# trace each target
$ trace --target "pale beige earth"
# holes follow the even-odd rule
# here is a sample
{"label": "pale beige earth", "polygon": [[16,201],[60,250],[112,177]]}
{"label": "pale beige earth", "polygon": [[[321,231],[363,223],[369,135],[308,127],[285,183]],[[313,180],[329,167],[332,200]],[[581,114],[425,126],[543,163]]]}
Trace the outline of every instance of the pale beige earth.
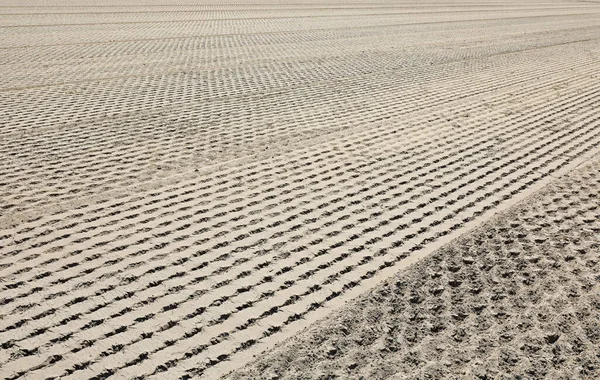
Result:
{"label": "pale beige earth", "polygon": [[340,1],[4,0],[0,5],[0,376],[7,379],[44,379],[313,378],[554,378],[598,378],[600,306],[599,294],[600,1]]}
{"label": "pale beige earth", "polygon": [[233,374],[230,379],[336,378],[391,379],[396,380],[457,378],[480,379],[600,379],[600,161],[596,161],[573,172],[472,232],[465,235],[390,279],[296,337],[285,342],[244,369]]}

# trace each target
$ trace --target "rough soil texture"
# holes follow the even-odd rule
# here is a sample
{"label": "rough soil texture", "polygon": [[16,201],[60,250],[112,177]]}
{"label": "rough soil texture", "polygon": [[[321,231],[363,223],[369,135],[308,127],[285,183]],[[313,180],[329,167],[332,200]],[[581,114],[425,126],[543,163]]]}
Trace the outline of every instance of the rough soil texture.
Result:
{"label": "rough soil texture", "polygon": [[344,307],[329,318],[277,347],[242,370],[232,374],[231,379],[324,379],[347,378],[378,379],[431,379],[454,378],[485,379],[599,379],[600,372],[600,159],[549,185],[542,191],[470,233],[462,236]]}
{"label": "rough soil texture", "polygon": [[600,4],[590,1],[425,1],[267,1],[117,0],[4,0],[0,9],[0,375],[8,379],[129,379],[216,378],[227,374],[333,312],[382,281],[596,155],[600,147]]}

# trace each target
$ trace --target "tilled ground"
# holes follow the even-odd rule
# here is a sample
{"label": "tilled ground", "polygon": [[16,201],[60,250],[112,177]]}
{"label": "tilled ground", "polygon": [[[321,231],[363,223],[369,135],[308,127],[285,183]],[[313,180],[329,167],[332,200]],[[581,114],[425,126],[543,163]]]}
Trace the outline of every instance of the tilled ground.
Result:
{"label": "tilled ground", "polygon": [[151,1],[142,6],[127,0],[105,3],[28,1],[0,6],[0,373],[8,379],[68,378],[72,379],[216,377],[229,372],[335,310],[389,276],[598,153],[600,136],[600,5],[592,2],[436,3],[255,3],[233,4]]}
{"label": "tilled ground", "polygon": [[431,379],[454,378],[493,379],[529,378],[534,379],[596,379],[600,377],[600,204],[600,161],[596,161],[550,184],[542,191],[472,232],[461,237],[347,305],[325,321],[314,326],[232,375],[232,379],[352,378],[379,379],[395,375],[392,379]]}

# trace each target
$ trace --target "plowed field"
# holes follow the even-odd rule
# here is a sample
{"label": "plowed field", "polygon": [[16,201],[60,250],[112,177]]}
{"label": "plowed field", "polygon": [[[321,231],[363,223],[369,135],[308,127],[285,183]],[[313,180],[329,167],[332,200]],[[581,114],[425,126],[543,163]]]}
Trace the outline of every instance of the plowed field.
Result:
{"label": "plowed field", "polygon": [[[303,363],[326,363],[310,373],[285,358],[291,352],[316,352],[308,333],[289,341],[312,323],[318,322],[312,331],[328,331],[324,319],[350,315],[344,305],[394,275],[410,269],[401,291],[381,300],[402,309],[411,288],[442,286],[436,282],[418,283],[427,262],[463,257],[478,235],[469,235],[441,253],[430,254],[483,223],[566,174],[586,169],[585,199],[567,205],[598,235],[598,164],[600,145],[600,1],[355,1],[334,2],[142,0],[4,0],[0,5],[0,373],[5,379],[139,379],[218,378],[251,363],[236,378],[324,376],[379,378],[388,376],[477,375],[459,366],[417,368],[370,348],[362,350],[374,368],[336,348],[332,355]],[[598,282],[598,241],[585,245],[586,260],[564,264],[575,276]],[[513,210],[499,217],[504,225],[528,223]],[[586,325],[600,325],[597,299]],[[395,320],[405,332],[425,333],[404,320]],[[568,376],[589,376],[572,362]],[[489,367],[490,375],[517,373]],[[578,288],[577,277],[563,289]],[[568,253],[553,251],[559,262]]]}

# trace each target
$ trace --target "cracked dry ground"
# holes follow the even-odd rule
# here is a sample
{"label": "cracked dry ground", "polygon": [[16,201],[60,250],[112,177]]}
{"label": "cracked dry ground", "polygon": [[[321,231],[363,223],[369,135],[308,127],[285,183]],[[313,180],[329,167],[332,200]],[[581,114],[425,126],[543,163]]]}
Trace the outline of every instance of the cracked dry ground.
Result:
{"label": "cracked dry ground", "polygon": [[[9,379],[216,378],[233,372],[404,268],[577,166],[597,158],[600,142],[600,4],[592,2],[343,2],[220,2],[112,0],[101,5],[85,0],[5,0],[0,10],[0,376]],[[469,323],[482,317],[481,327],[519,317],[510,309],[486,319],[492,306],[476,311],[466,302],[462,311],[465,349],[489,351],[490,360],[464,362],[448,348],[418,351],[409,362],[388,360],[389,341],[369,344],[370,353],[383,346],[370,367],[359,360],[346,364],[346,351],[333,343],[323,352],[333,357],[322,364],[316,350],[295,359],[319,363],[319,371],[347,376],[347,367],[372,376],[414,371],[410,361],[427,377],[459,370],[474,375],[507,371],[501,363],[512,362],[525,373],[553,369],[531,359],[546,355],[544,340],[556,337],[557,357],[574,376],[586,377],[597,359],[584,355],[595,339],[584,322],[572,321],[573,335],[532,318],[531,340],[509,330],[504,339],[527,346],[508,355],[498,341],[478,344],[496,325],[477,335]],[[402,338],[417,347],[452,332],[447,311],[442,304],[436,317],[428,304],[447,302],[453,291],[451,285],[434,283],[430,300],[428,273],[415,304],[402,293],[422,282],[408,283],[388,295],[418,314]],[[538,295],[542,298],[578,292],[593,324],[595,300],[580,282],[593,275],[594,265],[565,280],[573,286],[564,291]],[[455,290],[480,306],[489,288],[487,276],[477,286],[470,277]],[[497,308],[512,303],[510,277],[495,276],[508,290],[499,294]],[[586,253],[561,265],[567,272],[582,260],[591,265],[596,247],[592,244]],[[528,266],[556,277],[561,275],[542,257]],[[598,226],[582,197],[580,207],[556,213],[585,212],[591,229]],[[492,265],[489,272],[502,271],[527,252]],[[541,255],[546,242],[516,241]],[[473,252],[474,265],[461,265],[458,276],[481,267]],[[283,362],[274,359],[265,374],[276,374]],[[286,373],[295,377],[302,363],[290,363]],[[240,372],[255,376],[263,361]],[[439,366],[426,363],[440,356]],[[408,349],[401,340],[396,351]]]}

